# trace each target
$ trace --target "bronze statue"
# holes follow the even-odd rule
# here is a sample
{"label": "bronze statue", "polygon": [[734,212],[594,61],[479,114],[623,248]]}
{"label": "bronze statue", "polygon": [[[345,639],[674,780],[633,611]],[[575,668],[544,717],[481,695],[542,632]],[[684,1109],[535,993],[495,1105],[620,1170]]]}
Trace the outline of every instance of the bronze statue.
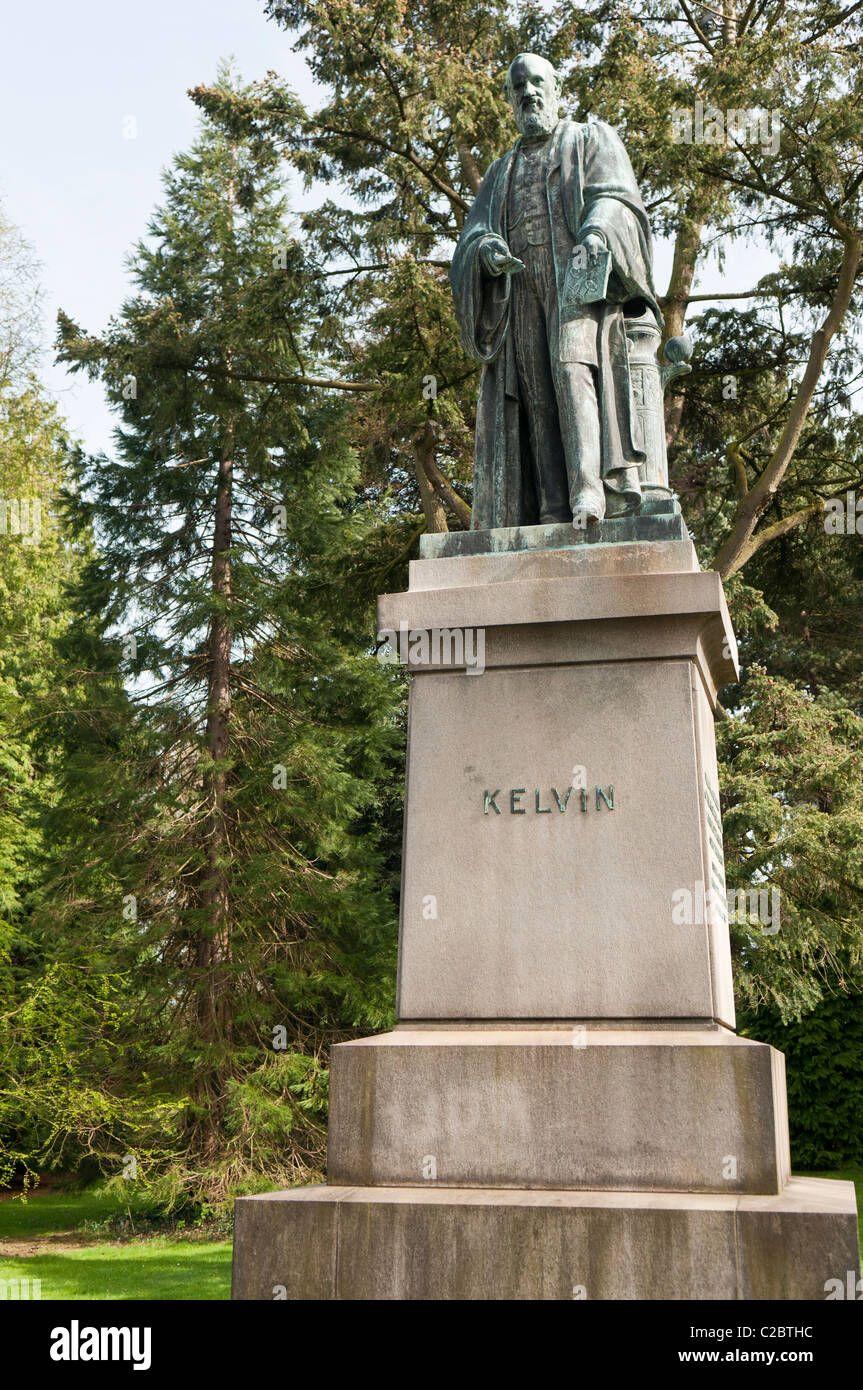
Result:
{"label": "bronze statue", "polygon": [[[660,371],[655,357],[662,321],[653,286],[651,229],[629,159],[616,131],[600,120],[586,124],[559,117],[560,83],[552,64],[534,54],[520,54],[509,68],[505,87],[521,136],[512,149],[489,168],[462,231],[452,262],[451,277],[462,342],[470,357],[484,364],[477,410],[473,530],[569,521],[580,527],[640,510],[645,481],[667,496],[661,414]],[[646,370],[632,368],[633,351]]]}

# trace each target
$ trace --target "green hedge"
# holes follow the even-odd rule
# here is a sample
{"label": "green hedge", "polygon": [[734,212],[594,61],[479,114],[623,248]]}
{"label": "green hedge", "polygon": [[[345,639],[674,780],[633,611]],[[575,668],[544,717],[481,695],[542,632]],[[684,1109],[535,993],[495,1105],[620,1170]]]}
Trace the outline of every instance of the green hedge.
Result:
{"label": "green hedge", "polygon": [[863,995],[855,994],[829,998],[798,1022],[784,1026],[776,1012],[766,1009],[739,1019],[739,1031],[749,1037],[770,1043],[786,1055],[792,1159],[796,1169],[822,1169],[863,1163]]}

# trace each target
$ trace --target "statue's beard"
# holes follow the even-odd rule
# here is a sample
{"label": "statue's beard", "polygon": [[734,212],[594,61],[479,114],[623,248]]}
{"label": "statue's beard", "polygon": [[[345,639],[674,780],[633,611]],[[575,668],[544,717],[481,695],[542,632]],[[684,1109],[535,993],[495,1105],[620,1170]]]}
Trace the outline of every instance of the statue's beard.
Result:
{"label": "statue's beard", "polygon": [[521,134],[527,137],[537,136],[551,133],[557,124],[557,117],[555,107],[544,104],[535,104],[530,108],[522,108],[515,113],[516,124]]}

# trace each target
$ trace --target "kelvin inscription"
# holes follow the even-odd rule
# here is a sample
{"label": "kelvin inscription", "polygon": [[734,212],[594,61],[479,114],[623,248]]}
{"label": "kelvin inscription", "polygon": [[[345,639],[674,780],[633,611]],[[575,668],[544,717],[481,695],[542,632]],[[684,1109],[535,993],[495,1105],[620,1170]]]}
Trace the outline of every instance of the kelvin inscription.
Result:
{"label": "kelvin inscription", "polygon": [[[498,815],[502,814],[496,798],[508,795],[508,805],[510,814],[528,814],[528,808],[520,804],[522,796],[528,795],[527,787],[512,788],[506,794],[499,788],[492,791],[484,790],[484,814],[488,815],[492,812]],[[603,805],[609,810],[614,810],[614,786],[609,784],[607,792],[597,784],[595,788],[595,809],[600,810]],[[574,789],[570,785],[562,797],[555,787],[550,788],[550,796],[560,813],[565,813]],[[536,814],[552,813],[553,805],[541,805],[545,793],[540,789],[535,789],[533,809]],[[587,789],[583,787],[577,789],[579,793],[580,808],[582,812],[587,812],[589,807],[589,797]]]}

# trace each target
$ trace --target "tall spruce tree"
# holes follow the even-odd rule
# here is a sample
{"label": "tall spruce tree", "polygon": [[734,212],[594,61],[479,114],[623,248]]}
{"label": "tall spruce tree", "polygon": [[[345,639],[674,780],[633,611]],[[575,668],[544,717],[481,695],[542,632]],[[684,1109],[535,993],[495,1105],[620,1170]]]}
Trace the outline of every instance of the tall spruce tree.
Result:
{"label": "tall spruce tree", "polygon": [[[285,1180],[312,1171],[321,1162],[326,1104],[326,1044],[354,1029],[381,1027],[390,1017],[394,943],[391,871],[377,851],[377,802],[399,757],[394,721],[401,697],[399,679],[374,659],[372,615],[341,590],[350,555],[364,544],[375,518],[351,504],[358,466],[341,429],[341,400],[320,388],[313,331],[321,294],[289,227],[277,156],[204,122],[197,142],[166,174],[164,201],[130,262],[137,290],[102,337],[89,337],[61,314],[59,357],[102,382],[119,417],[115,458],[81,458],[78,495],[70,504],[79,524],[92,526],[99,549],[77,594],[83,611],[101,612],[123,656],[136,714],[123,723],[96,698],[85,715],[90,731],[67,770],[53,906],[55,924],[85,916],[93,950],[125,974],[136,1006],[121,1083],[134,1088],[136,1069],[174,1111],[176,1166],[189,1186],[220,1190],[258,1174]],[[218,89],[234,95],[233,78],[223,70]]]}

